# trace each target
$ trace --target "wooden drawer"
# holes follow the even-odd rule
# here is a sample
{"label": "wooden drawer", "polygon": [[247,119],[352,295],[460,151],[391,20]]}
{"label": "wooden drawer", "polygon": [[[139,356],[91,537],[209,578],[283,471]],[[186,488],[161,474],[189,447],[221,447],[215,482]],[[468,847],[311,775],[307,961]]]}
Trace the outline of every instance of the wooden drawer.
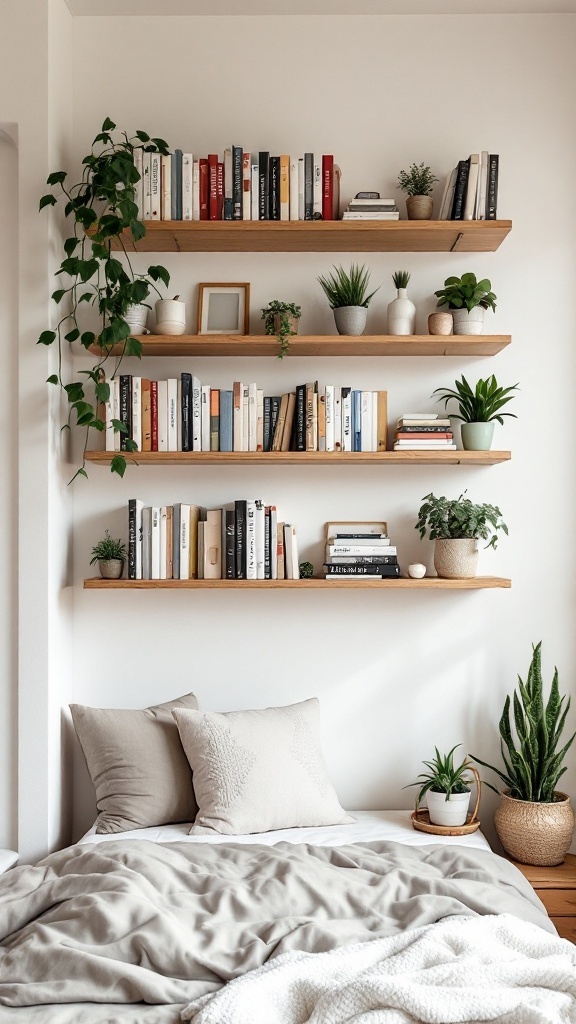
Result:
{"label": "wooden drawer", "polygon": [[576,890],[570,889],[545,889],[535,888],[536,893],[544,904],[550,917],[576,916]]}
{"label": "wooden drawer", "polygon": [[569,917],[551,917],[552,922],[556,928],[561,938],[564,938],[576,944],[576,919]]}

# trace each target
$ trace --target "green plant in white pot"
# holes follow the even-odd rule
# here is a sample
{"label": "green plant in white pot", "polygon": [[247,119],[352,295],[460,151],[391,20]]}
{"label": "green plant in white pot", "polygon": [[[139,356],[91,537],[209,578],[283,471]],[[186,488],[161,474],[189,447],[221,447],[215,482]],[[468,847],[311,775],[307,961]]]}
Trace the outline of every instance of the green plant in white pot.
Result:
{"label": "green plant in white pot", "polygon": [[494,772],[505,785],[494,818],[496,831],[507,853],[522,863],[551,866],[562,862],[571,844],[574,830],[574,814],[567,794],[557,789],[560,778],[567,771],[563,761],[574,740],[576,733],[558,750],[570,707],[571,699],[559,694],[558,671],[555,667],[548,698],[544,697],[541,667],[541,641],[534,647],[526,683],[518,676],[518,691],[513,692],[513,701],[507,694],[499,726],[503,771],[476,757],[472,759]]}
{"label": "green plant in white pot", "polygon": [[500,411],[515,397],[510,393],[518,389],[518,384],[506,388],[500,387],[494,374],[487,378],[478,380],[474,388],[470,386],[463,374],[461,379],[454,382],[455,389],[437,388],[432,395],[439,395],[438,401],[444,401],[445,409],[452,400],[457,401],[458,413],[448,413],[451,417],[462,421],[461,433],[464,450],[490,451],[494,432],[494,424],[496,420],[503,426],[503,416],[516,418],[514,413]]}
{"label": "green plant in white pot", "polygon": [[357,336],[362,335],[366,325],[367,309],[372,298],[378,289],[368,294],[368,285],[370,277],[370,271],[363,265],[352,264],[349,273],[341,267],[334,267],[334,272],[318,278],[320,284],[334,313],[336,326],[340,335]]}
{"label": "green plant in white pot", "polygon": [[432,492],[425,496],[419,510],[417,525],[422,540],[428,531],[431,540],[435,540],[434,555],[434,565],[439,578],[468,579],[476,576],[478,555],[477,540],[487,540],[486,547],[497,548],[498,530],[508,534],[508,529],[502,518],[498,507],[487,504],[477,505],[464,497],[465,492],[456,499],[448,499],[444,496],[436,497]]}
{"label": "green plant in white pot", "polygon": [[459,335],[477,335],[482,334],[485,310],[489,308],[494,311],[496,307],[496,296],[491,290],[491,282],[487,279],[477,280],[473,273],[466,273],[460,278],[452,276],[445,280],[443,289],[438,290],[434,293],[438,299],[437,306],[447,305],[452,314],[454,334]]}
{"label": "green plant in white pot", "polygon": [[425,795],[431,824],[448,827],[458,827],[466,824],[470,798],[470,787],[474,780],[475,770],[466,757],[459,766],[454,765],[453,754],[460,744],[456,744],[445,757],[435,747],[435,757],[430,761],[422,761],[429,771],[420,774],[415,782],[407,785],[420,787],[416,802],[416,811]]}

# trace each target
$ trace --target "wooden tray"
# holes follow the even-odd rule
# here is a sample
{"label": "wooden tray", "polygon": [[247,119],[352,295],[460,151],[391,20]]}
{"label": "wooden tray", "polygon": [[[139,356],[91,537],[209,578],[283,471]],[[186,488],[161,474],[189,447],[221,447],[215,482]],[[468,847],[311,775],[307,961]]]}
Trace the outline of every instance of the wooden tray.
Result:
{"label": "wooden tray", "polygon": [[414,829],[425,833],[446,836],[458,836],[470,834],[476,831],[480,826],[480,820],[469,814],[467,822],[464,826],[441,826],[430,824],[429,811],[422,809],[412,813],[411,818]]}

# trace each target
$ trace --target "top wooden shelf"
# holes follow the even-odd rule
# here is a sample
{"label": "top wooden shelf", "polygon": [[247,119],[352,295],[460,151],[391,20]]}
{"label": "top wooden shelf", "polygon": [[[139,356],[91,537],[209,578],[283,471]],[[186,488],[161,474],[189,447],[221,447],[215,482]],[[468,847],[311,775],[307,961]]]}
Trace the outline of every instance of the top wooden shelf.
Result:
{"label": "top wooden shelf", "polygon": [[[127,232],[122,237],[126,251],[159,252],[448,252],[487,252],[497,250],[512,227],[511,220],[459,221],[414,221],[402,220],[389,222],[371,221],[298,221],[290,222],[262,221],[146,221],[146,236],[135,245]],[[112,248],[122,250],[122,245],[114,240]]]}

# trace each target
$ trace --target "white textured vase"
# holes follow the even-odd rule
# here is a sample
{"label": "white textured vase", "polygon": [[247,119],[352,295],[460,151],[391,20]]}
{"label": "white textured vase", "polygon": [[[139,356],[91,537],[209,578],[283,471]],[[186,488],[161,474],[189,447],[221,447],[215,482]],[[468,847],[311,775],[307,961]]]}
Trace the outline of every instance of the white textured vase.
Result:
{"label": "white textured vase", "polygon": [[387,310],[388,328],[388,334],[393,336],[408,335],[413,335],[415,328],[415,305],[407,296],[407,291],[404,287],[397,289],[397,298],[392,301],[388,306]]}
{"label": "white textured vase", "polygon": [[158,300],[155,307],[157,324],[156,329],[157,333],[163,335],[180,335],[184,334],[186,326],[186,307],[184,302],[176,299],[170,300]]}
{"label": "white textured vase", "polygon": [[366,326],[367,312],[367,308],[363,306],[346,306],[333,309],[336,327],[340,335],[357,336],[362,335]]}
{"label": "white textured vase", "polygon": [[434,551],[434,565],[439,578],[456,579],[463,579],[474,578],[477,573],[477,563],[478,559],[477,540],[466,538],[462,539],[436,539]]}
{"label": "white textured vase", "polygon": [[428,790],[426,798],[431,824],[448,827],[456,827],[465,825],[469,806],[470,793],[452,793],[446,801],[446,794]]}
{"label": "white textured vase", "polygon": [[129,306],[124,315],[124,319],[128,324],[133,334],[142,334],[146,327],[147,318],[149,307],[144,304],[134,304]]}
{"label": "white textured vase", "polygon": [[482,334],[485,308],[476,305],[470,312],[466,309],[456,309],[452,310],[452,315],[455,335],[477,335]]}

